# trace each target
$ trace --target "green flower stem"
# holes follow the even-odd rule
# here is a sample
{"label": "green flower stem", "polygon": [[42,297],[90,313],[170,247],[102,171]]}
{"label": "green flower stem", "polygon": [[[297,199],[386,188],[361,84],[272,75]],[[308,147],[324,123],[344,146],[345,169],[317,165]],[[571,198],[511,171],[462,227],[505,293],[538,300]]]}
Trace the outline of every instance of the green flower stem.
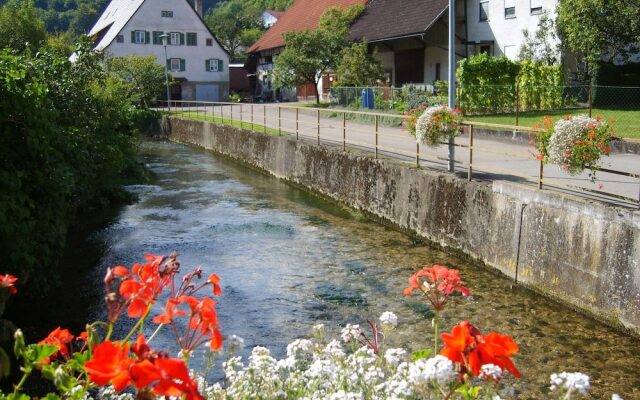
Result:
{"label": "green flower stem", "polygon": [[164,324],[159,324],[159,325],[152,335],[147,339],[147,343],[150,343],[160,331]]}
{"label": "green flower stem", "polygon": [[144,325],[144,322],[148,316],[151,310],[153,304],[151,302],[144,314],[137,322],[131,330],[127,335],[122,341],[123,342],[128,342],[134,334],[139,328],[142,329]]}
{"label": "green flower stem", "polygon": [[433,354],[434,356],[438,354],[438,344],[439,324],[439,312],[437,311],[436,310],[435,315],[433,320],[434,328],[434,352]]}
{"label": "green flower stem", "polygon": [[27,379],[30,375],[33,370],[33,368],[29,367],[24,373],[21,379],[18,384],[14,387],[14,391],[13,394],[14,396],[18,394],[22,387],[25,383]]}

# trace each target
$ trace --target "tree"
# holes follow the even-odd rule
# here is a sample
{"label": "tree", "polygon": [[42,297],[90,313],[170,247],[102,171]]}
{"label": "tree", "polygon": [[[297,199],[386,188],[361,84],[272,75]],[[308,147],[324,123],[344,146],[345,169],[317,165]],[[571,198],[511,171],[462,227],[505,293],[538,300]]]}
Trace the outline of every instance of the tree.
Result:
{"label": "tree", "polygon": [[12,0],[0,8],[0,49],[5,48],[10,48],[16,50],[24,50],[28,45],[35,49],[39,48],[43,44],[46,39],[46,32],[43,24],[37,17],[35,8],[32,2],[26,1]]}
{"label": "tree", "polygon": [[283,34],[285,48],[275,60],[274,79],[274,86],[277,88],[298,86],[305,83],[313,84],[317,103],[321,102],[317,86],[323,74],[331,70],[336,70],[343,50],[348,44],[346,39],[351,22],[363,11],[363,6],[355,6],[344,10],[336,7],[328,8],[321,17],[318,28],[313,31],[291,32]]}
{"label": "tree", "polygon": [[240,58],[243,48],[248,46],[255,42],[263,32],[262,20],[260,18],[262,10],[255,5],[248,4],[242,0],[230,0],[221,3],[205,17],[205,22],[221,43],[223,48],[228,52],[232,60],[236,60]]}
{"label": "tree", "polygon": [[558,64],[560,61],[560,42],[556,34],[555,21],[549,15],[547,10],[540,17],[539,27],[532,36],[526,27],[523,31],[524,39],[518,58],[522,61],[527,60],[541,63],[549,66]]}
{"label": "tree", "polygon": [[625,0],[563,0],[559,2],[557,13],[557,28],[566,50],[576,53],[579,61],[583,64],[585,81],[590,80],[592,73],[599,61],[628,60],[629,56],[637,52],[640,41],[640,2]]}
{"label": "tree", "polygon": [[342,50],[341,59],[337,68],[338,81],[337,86],[351,86],[362,87],[375,85],[376,81],[384,78],[384,68],[380,61],[376,58],[377,49],[373,53],[369,53],[367,41],[354,44]]}
{"label": "tree", "polygon": [[108,75],[118,78],[125,84],[121,89],[125,91],[124,95],[132,104],[141,105],[147,107],[152,105],[153,101],[162,95],[165,85],[165,71],[164,66],[158,64],[155,56],[126,56],[106,59],[106,71]]}

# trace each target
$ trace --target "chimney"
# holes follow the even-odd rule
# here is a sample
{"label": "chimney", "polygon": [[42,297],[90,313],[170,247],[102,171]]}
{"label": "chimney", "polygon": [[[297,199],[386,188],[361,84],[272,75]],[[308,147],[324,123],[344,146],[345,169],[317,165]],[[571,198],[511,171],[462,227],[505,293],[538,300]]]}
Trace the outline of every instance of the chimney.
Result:
{"label": "chimney", "polygon": [[197,13],[202,17],[204,17],[203,12],[203,0],[194,0],[194,7]]}

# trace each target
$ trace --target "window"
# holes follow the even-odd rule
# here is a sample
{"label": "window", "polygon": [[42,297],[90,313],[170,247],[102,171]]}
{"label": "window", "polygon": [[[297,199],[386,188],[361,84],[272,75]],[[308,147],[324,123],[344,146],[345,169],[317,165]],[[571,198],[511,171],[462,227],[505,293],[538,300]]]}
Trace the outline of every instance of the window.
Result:
{"label": "window", "polygon": [[480,50],[479,53],[486,53],[487,55],[491,55],[491,46],[489,45],[480,45],[479,50]]}
{"label": "window", "polygon": [[479,7],[479,20],[482,21],[487,21],[489,17],[489,0],[480,0]]}
{"label": "window", "polygon": [[161,36],[165,33],[161,31],[153,31],[152,34],[152,43],[155,45],[163,45]]}
{"label": "window", "polygon": [[149,32],[141,31],[132,31],[131,34],[131,39],[132,43],[139,44],[145,44],[149,42]]}
{"label": "window", "polygon": [[117,35],[116,38],[116,42],[119,43],[124,43],[124,35]]}
{"label": "window", "polygon": [[516,16],[516,7],[515,0],[504,0],[505,13],[505,17],[506,19],[515,18]]}
{"label": "window", "polygon": [[186,33],[186,45],[189,46],[197,46],[197,33]]}
{"label": "window", "polygon": [[172,72],[182,72],[186,70],[186,60],[178,58],[172,58],[167,61],[168,67]]}
{"label": "window", "polygon": [[172,32],[170,34],[170,44],[173,45],[181,45],[182,43],[182,33]]}
{"label": "window", "polygon": [[207,38],[206,41],[206,46],[210,46],[209,47],[213,46],[213,39],[209,38]]}
{"label": "window", "polygon": [[162,12],[161,10],[161,16],[167,18],[173,18],[173,11],[167,11],[163,10]]}
{"label": "window", "polygon": [[531,0],[531,14],[538,14],[542,13],[542,4],[543,0]]}
{"label": "window", "polygon": [[210,59],[206,60],[206,70],[210,72],[222,72],[223,70],[223,60],[215,59]]}

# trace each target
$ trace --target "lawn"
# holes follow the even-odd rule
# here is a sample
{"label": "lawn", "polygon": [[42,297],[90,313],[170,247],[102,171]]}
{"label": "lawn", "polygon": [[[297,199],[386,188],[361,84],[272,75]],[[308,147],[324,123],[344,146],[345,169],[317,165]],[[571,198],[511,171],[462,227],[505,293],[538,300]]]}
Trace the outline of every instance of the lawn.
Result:
{"label": "lawn", "polygon": [[195,111],[174,111],[169,114],[185,118],[217,123],[219,124],[233,126],[264,133],[272,135],[286,135],[289,133],[276,129],[267,127],[266,130],[263,125],[246,121],[240,121],[235,119],[225,118],[218,116],[213,116],[210,114],[199,113]]}
{"label": "lawn", "polygon": [[[615,122],[616,136],[627,138],[631,138],[640,139],[640,110],[621,110],[599,109],[594,108],[592,112],[592,116],[600,116],[606,121],[613,119]],[[588,109],[579,109],[539,112],[531,112],[521,113],[519,117],[519,125],[526,126],[531,126],[541,123],[545,115],[553,116],[554,120],[559,120],[564,116],[570,114],[574,115],[579,114],[588,114]],[[501,124],[515,125],[515,114],[511,113],[509,114],[473,116],[466,116],[465,120]]]}

